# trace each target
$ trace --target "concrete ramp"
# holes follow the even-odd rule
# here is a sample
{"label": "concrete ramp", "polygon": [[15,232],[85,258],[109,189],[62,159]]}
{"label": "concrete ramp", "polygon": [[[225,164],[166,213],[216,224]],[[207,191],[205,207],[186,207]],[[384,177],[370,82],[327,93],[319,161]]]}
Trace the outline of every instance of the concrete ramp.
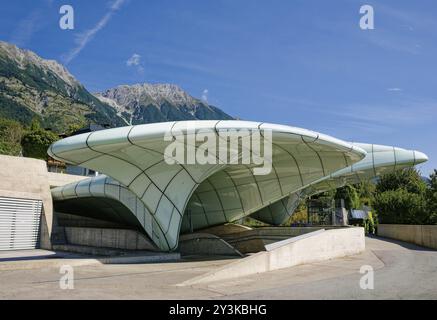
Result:
{"label": "concrete ramp", "polygon": [[260,251],[266,251],[266,246],[275,243],[302,235],[308,233],[322,229],[331,229],[331,226],[327,226],[323,227],[262,227],[230,234],[224,235],[221,237],[229,244],[239,251],[244,254],[256,253]]}
{"label": "concrete ramp", "polygon": [[326,230],[320,230],[282,241],[266,246],[267,251],[260,252],[229,264],[219,269],[191,279],[179,284],[181,286],[192,285],[202,283],[220,281],[286,268],[302,264],[310,263],[358,254],[365,250],[365,242],[364,229],[360,227],[353,227],[349,228]]}

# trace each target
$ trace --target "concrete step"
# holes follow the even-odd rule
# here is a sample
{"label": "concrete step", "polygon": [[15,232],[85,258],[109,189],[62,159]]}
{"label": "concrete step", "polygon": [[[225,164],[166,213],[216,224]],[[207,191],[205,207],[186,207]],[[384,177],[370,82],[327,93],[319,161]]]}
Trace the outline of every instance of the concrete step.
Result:
{"label": "concrete step", "polygon": [[[147,251],[122,251],[114,252],[113,250],[104,252],[99,250],[103,248],[86,248],[79,246],[57,246],[56,251],[38,250],[26,250],[3,252],[0,255],[0,271],[23,270],[49,268],[58,268],[64,265],[76,266],[80,266],[104,264],[138,264],[153,263],[174,262],[181,259],[180,254],[176,252],[170,253]],[[89,254],[96,251],[99,254]]]}
{"label": "concrete step", "polygon": [[69,254],[74,253],[85,255],[93,256],[100,260],[103,263],[107,263],[111,264],[118,263],[139,263],[158,262],[175,261],[180,259],[180,253],[176,252],[160,252],[141,250],[123,250],[119,249],[95,247],[75,245],[57,245],[52,247],[57,253],[64,252]]}
{"label": "concrete step", "polygon": [[135,250],[126,250],[110,248],[98,247],[80,245],[72,244],[57,244],[52,246],[54,251],[58,251],[72,253],[76,253],[89,255],[102,256],[120,256],[136,252]]}

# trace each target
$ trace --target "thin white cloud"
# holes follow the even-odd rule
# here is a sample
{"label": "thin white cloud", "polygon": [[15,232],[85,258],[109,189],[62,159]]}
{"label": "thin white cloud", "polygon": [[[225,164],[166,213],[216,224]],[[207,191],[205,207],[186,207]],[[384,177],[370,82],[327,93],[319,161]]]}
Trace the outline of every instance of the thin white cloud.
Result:
{"label": "thin white cloud", "polygon": [[378,124],[390,127],[406,126],[423,125],[431,122],[437,117],[437,101],[433,100],[421,100],[405,97],[402,100],[385,105],[370,105],[364,104],[354,105],[350,105],[346,107],[341,107],[338,109],[329,113],[336,115],[346,121],[356,120],[364,125],[371,124]]}
{"label": "thin white cloud", "polygon": [[97,33],[105,27],[112,18],[116,11],[120,10],[123,5],[128,0],[115,0],[109,4],[109,10],[98,22],[93,28],[89,29],[82,33],[77,36],[76,41],[76,46],[69,52],[64,56],[63,60],[67,64],[73,60],[86,46],[89,42],[93,40]]}
{"label": "thin white cloud", "polygon": [[385,50],[393,51],[397,51],[403,53],[417,55],[421,53],[421,46],[416,43],[417,39],[411,35],[403,35],[393,31],[384,30],[380,29],[377,34],[368,35],[364,38],[370,43]]}
{"label": "thin white cloud", "polygon": [[208,97],[209,91],[208,89],[204,89],[202,93],[201,99],[205,102],[208,102]]}
{"label": "thin white cloud", "polygon": [[399,92],[403,91],[402,89],[397,87],[392,87],[394,88],[387,88],[387,91],[394,92]]}
{"label": "thin white cloud", "polygon": [[377,10],[393,19],[395,19],[403,23],[407,27],[409,31],[413,31],[417,29],[422,29],[433,30],[437,27],[437,23],[432,15],[432,12],[428,12],[422,11],[423,12],[408,10],[403,10],[395,6],[389,6],[385,4],[380,3]]}
{"label": "thin white cloud", "polygon": [[[401,9],[396,6],[390,6],[380,3],[379,3],[377,8],[374,9],[381,15],[380,19],[392,19],[394,24],[379,28],[377,33],[362,33],[367,41],[374,45],[386,50],[396,51],[408,54],[417,55],[423,53],[422,46],[418,41],[420,35],[426,35],[426,38],[422,38],[425,42],[427,38],[431,38],[435,35],[434,31],[437,27],[437,23],[430,13],[431,12]],[[403,30],[399,30],[400,26]]]}
{"label": "thin white cloud", "polygon": [[[44,12],[45,8],[37,8],[29,13],[25,18],[19,21],[17,26],[13,32],[10,38],[9,42],[13,43],[20,47],[25,46],[35,33],[39,31],[43,26],[47,24],[47,19],[45,19]],[[51,7],[53,3],[53,0],[45,0],[45,7]]]}
{"label": "thin white cloud", "polygon": [[[325,116],[329,119],[328,123],[329,131],[338,133],[340,130],[346,139],[354,126],[356,130],[377,133],[388,133],[401,127],[408,127],[433,125],[433,121],[437,118],[437,100],[428,98],[426,99],[405,95],[393,95],[394,99],[384,104],[360,103],[337,104],[335,108],[322,102],[276,96],[263,96],[275,101],[282,105],[293,105],[293,108],[299,110],[311,110],[314,114],[318,114],[322,117]],[[336,121],[335,126],[330,127],[332,121]],[[323,128],[316,128],[322,131]]]}
{"label": "thin white cloud", "polygon": [[139,73],[143,73],[144,71],[141,60],[141,55],[135,53],[126,61],[126,65],[129,67],[135,67],[136,69]]}
{"label": "thin white cloud", "polygon": [[120,9],[122,5],[127,1],[125,0],[117,0],[113,1],[110,5],[111,10],[114,10],[115,11]]}
{"label": "thin white cloud", "polygon": [[39,24],[42,16],[40,11],[37,10],[30,13],[27,17],[20,21],[17,27],[14,31],[11,37],[10,41],[18,46],[23,46],[30,40],[32,36],[39,28]]}
{"label": "thin white cloud", "polygon": [[140,65],[141,61],[141,56],[138,54],[134,53],[126,62],[126,65],[130,67],[131,66],[136,66]]}

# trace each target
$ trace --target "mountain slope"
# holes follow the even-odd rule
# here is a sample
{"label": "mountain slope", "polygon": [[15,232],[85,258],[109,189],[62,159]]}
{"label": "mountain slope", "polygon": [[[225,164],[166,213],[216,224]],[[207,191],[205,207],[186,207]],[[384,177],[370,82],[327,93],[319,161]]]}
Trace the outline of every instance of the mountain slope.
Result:
{"label": "mountain slope", "polygon": [[0,117],[17,120],[24,124],[28,124],[34,116],[40,119],[44,126],[49,127],[59,132],[66,131],[71,124],[84,125],[89,122],[103,123],[113,126],[125,125],[124,121],[116,115],[116,110],[100,101],[90,93],[61,65],[55,61],[45,60],[30,51],[20,49],[13,45],[0,41]]}
{"label": "mountain slope", "polygon": [[124,85],[95,94],[101,101],[110,105],[117,110],[118,115],[130,124],[134,124],[181,120],[225,120],[233,118],[219,109],[189,95],[178,86],[169,84],[149,84],[145,83],[130,86]]}
{"label": "mountain slope", "polygon": [[65,67],[55,61],[43,59],[31,51],[20,49],[13,45],[0,41],[0,118],[14,119],[27,126],[35,116],[41,121],[44,127],[49,127],[58,132],[67,132],[70,126],[84,126],[90,123],[95,123],[114,127],[135,124],[181,120],[219,120],[232,118],[221,110],[191,96],[175,85],[163,84],[145,84],[129,86],[122,86],[94,95],[87,91],[85,87],[70,74]]}

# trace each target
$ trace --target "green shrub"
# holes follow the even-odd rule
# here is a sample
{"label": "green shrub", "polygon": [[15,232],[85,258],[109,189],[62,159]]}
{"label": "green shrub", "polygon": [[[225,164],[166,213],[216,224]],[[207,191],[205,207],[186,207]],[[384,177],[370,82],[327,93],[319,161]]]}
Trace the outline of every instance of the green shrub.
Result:
{"label": "green shrub", "polygon": [[31,125],[30,130],[24,134],[22,138],[21,143],[23,150],[23,156],[45,160],[47,159],[47,151],[50,145],[60,138],[54,133],[50,131],[45,130],[40,127],[39,122],[34,120]]}
{"label": "green shrub", "polygon": [[369,181],[363,181],[359,183],[354,185],[355,188],[358,194],[358,196],[362,205],[369,206],[370,208],[375,193],[376,187],[375,183],[371,182],[373,181],[367,180]]}
{"label": "green shrub", "polygon": [[349,185],[344,186],[338,189],[337,190],[334,197],[336,199],[344,199],[346,209],[350,210],[353,209],[357,209],[361,207],[361,205],[360,198],[356,190],[353,186]]}
{"label": "green shrub", "polygon": [[423,180],[418,171],[414,168],[399,170],[389,174],[382,176],[376,188],[376,193],[373,202],[373,207],[378,214],[382,223],[417,224],[433,224],[437,223],[437,179],[436,177],[437,171],[430,177],[431,181],[429,185]]}
{"label": "green shrub", "polygon": [[394,172],[383,175],[380,179],[376,187],[376,193],[380,194],[386,191],[392,191],[400,189],[404,189],[408,192],[418,194],[422,194],[425,192],[427,187],[426,184],[421,177],[418,171],[414,168],[405,168],[407,169],[398,170]]}
{"label": "green shrub", "polygon": [[435,169],[433,174],[430,175],[430,182],[429,187],[427,191],[427,206],[430,213],[430,219],[431,223],[436,224],[437,224],[437,170]]}
{"label": "green shrub", "polygon": [[21,140],[24,130],[20,123],[12,120],[0,118],[0,154],[15,156],[19,155],[21,151]]}
{"label": "green shrub", "polygon": [[369,218],[365,219],[365,230],[366,234],[375,234],[376,232],[377,220],[375,216],[374,218],[374,213],[371,211],[369,211],[368,213],[368,217]]}
{"label": "green shrub", "polygon": [[426,200],[424,194],[411,193],[404,189],[398,189],[396,190],[389,190],[375,195],[373,203],[373,207],[376,211],[380,219],[380,223],[397,224],[425,224],[429,223],[429,215],[427,211]]}

